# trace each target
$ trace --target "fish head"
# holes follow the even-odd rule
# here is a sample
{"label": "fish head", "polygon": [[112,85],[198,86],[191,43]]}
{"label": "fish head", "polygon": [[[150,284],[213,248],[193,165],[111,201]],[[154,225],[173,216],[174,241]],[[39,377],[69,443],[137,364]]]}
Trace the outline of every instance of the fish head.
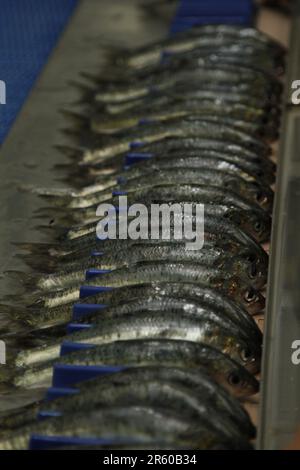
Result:
{"label": "fish head", "polygon": [[243,197],[251,202],[259,205],[259,206],[267,211],[271,211],[273,204],[273,199],[274,195],[272,190],[268,187],[264,187],[260,184],[255,181],[246,181],[240,177],[239,179],[231,177],[226,179],[224,183],[224,187],[227,188]]}
{"label": "fish head", "polygon": [[247,187],[249,191],[249,195],[251,195],[251,200],[255,201],[259,206],[268,212],[272,211],[274,196],[274,194],[271,188],[267,186],[263,186],[260,184],[256,182],[252,182],[247,185]]}
{"label": "fish head", "polygon": [[244,367],[228,357],[225,354],[222,363],[223,374],[218,377],[218,382],[234,396],[239,397],[247,397],[257,393],[259,390],[259,383],[253,375]]}
{"label": "fish head", "polygon": [[267,273],[266,269],[259,269],[255,261],[251,262],[249,258],[238,255],[233,257],[225,261],[223,265],[224,269],[229,270],[232,272],[242,280],[257,289],[261,288],[265,285],[267,278]]}
{"label": "fish head", "polygon": [[264,253],[260,254],[249,248],[245,248],[240,250],[238,257],[234,258],[233,262],[236,266],[237,272],[241,274],[244,279],[252,286],[258,289],[262,288],[266,283],[267,279],[268,265],[268,255],[264,256]]}
{"label": "fish head", "polygon": [[[223,328],[221,332],[219,329],[218,337],[221,353],[228,355],[233,360],[250,372],[250,373],[255,374],[260,371],[261,358],[262,352],[262,334],[258,335],[248,335],[246,330],[242,331],[238,328]],[[228,382],[228,373],[225,378]]]}
{"label": "fish head", "polygon": [[221,287],[224,292],[231,298],[235,301],[239,303],[247,310],[249,314],[255,314],[263,310],[265,303],[265,299],[263,295],[249,284],[245,283],[239,277],[233,276],[229,276],[231,277],[223,281]]}
{"label": "fish head", "polygon": [[251,211],[230,210],[225,216],[236,224],[246,233],[252,236],[258,243],[263,243],[269,240],[271,228],[271,218],[267,213],[262,210],[256,210],[255,208]]}

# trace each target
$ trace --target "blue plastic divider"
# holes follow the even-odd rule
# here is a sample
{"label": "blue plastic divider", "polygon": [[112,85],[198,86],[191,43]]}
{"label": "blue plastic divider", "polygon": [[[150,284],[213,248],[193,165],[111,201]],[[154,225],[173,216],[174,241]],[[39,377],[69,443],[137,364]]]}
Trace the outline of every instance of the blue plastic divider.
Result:
{"label": "blue plastic divider", "polygon": [[53,374],[52,386],[56,388],[68,388],[73,385],[77,383],[95,378],[104,375],[115,373],[126,369],[126,366],[89,366],[73,365],[55,364]]}
{"label": "blue plastic divider", "polygon": [[105,304],[88,304],[81,303],[83,304],[75,304],[73,308],[72,322],[73,321],[77,321],[81,319],[85,316],[94,312],[100,311],[101,310],[107,307],[107,305]]}
{"label": "blue plastic divider", "polygon": [[91,328],[93,326],[89,324],[71,323],[69,323],[67,326],[67,335],[81,331],[85,329]]}
{"label": "blue plastic divider", "polygon": [[230,24],[251,25],[253,22],[255,11],[255,6],[253,0],[197,0],[181,0],[177,13],[171,27],[171,33],[176,33],[184,31],[194,26],[204,24]]}
{"label": "blue plastic divider", "polygon": [[89,296],[91,296],[100,293],[113,290],[113,288],[112,287],[108,287],[90,286],[81,286],[80,291],[80,298],[83,299]]}

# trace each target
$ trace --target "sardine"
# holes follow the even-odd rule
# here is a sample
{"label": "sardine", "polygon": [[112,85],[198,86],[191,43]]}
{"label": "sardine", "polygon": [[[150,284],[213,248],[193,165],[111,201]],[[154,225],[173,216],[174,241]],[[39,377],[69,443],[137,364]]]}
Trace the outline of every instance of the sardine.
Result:
{"label": "sardine", "polygon": [[[141,442],[146,443],[156,438],[162,438],[165,442],[198,445],[200,449],[212,448],[216,445],[225,443],[225,446],[240,449],[251,448],[246,439],[235,435],[229,437],[223,432],[216,430],[217,426],[210,422],[208,415],[203,418],[200,413],[200,407],[197,408],[196,403],[185,394],[185,390],[178,387],[176,388],[170,384],[160,384],[155,381],[135,386],[136,395],[144,396],[148,395],[154,401],[160,390],[162,399],[166,402],[168,397],[172,404],[170,408],[171,412],[156,410],[151,408],[134,406],[127,408],[120,407],[112,408],[106,406],[103,399],[103,406],[99,410],[88,413],[77,412],[60,417],[50,419],[25,427],[18,432],[13,433],[0,441],[0,450],[20,450],[28,448],[31,434],[37,434],[51,437],[58,436],[78,437],[87,439],[94,438],[103,439],[108,442]],[[186,407],[185,415],[193,417],[190,419],[172,416],[174,408],[180,416],[178,408],[180,404]],[[128,400],[133,394],[128,389]],[[222,418],[219,418],[221,427]],[[209,406],[206,411],[210,411]]]}
{"label": "sardine", "polygon": [[264,286],[266,281],[267,265],[265,262],[261,263],[253,262],[251,258],[251,251],[244,248],[236,249],[236,246],[228,244],[225,248],[207,244],[199,251],[187,250],[184,243],[168,242],[162,242],[158,244],[145,243],[141,242],[128,246],[126,250],[114,250],[108,251],[97,256],[90,256],[85,259],[70,264],[60,271],[51,275],[47,276],[40,274],[29,275],[24,273],[19,275],[24,285],[31,289],[52,290],[67,287],[77,282],[83,282],[86,270],[91,269],[116,269],[122,266],[128,266],[139,261],[154,260],[162,260],[179,261],[184,260],[199,261],[204,263],[208,266],[224,269],[233,272],[239,272],[241,277],[248,280],[253,287],[260,288]]}
{"label": "sardine", "polygon": [[175,74],[171,74],[170,71],[162,72],[156,77],[150,76],[143,80],[135,81],[134,86],[124,86],[107,84],[106,89],[102,86],[100,90],[95,93],[95,101],[99,103],[110,103],[128,101],[132,99],[138,99],[151,96],[153,92],[158,93],[184,84],[192,86],[194,84],[194,89],[213,89],[219,86],[230,87],[234,86],[236,91],[249,92],[249,97],[263,97],[265,92],[270,99],[276,100],[273,96],[279,98],[282,88],[281,82],[272,81],[263,74],[258,71],[252,71],[251,69],[233,65],[223,64],[222,65],[197,67],[195,64],[191,64],[189,69],[186,65],[183,69],[179,69]]}
{"label": "sardine", "polygon": [[[130,384],[134,387],[137,382],[142,383],[159,380],[163,383],[167,382],[184,387],[188,387],[192,396],[198,396],[199,403],[213,405],[215,410],[223,417],[227,417],[230,425],[237,426],[240,432],[250,438],[255,436],[255,429],[245,411],[236,399],[232,398],[230,394],[208,376],[205,370],[200,368],[195,370],[189,369],[161,367],[128,368],[118,373],[110,374],[78,384],[77,388],[80,394],[58,398],[49,403],[34,404],[21,409],[0,419],[0,429],[13,429],[36,422],[37,413],[43,410],[51,411],[65,415],[78,409],[88,412],[92,409],[96,410],[102,402],[108,387],[115,386],[119,389]],[[130,402],[126,403],[127,399],[122,392],[121,396],[117,394],[114,398],[116,400],[115,405],[120,406],[119,404],[131,406]],[[154,403],[150,405],[161,407],[161,403]],[[147,405],[140,401],[139,406]],[[112,402],[109,406],[114,406]]]}
{"label": "sardine", "polygon": [[132,143],[140,145],[164,141],[165,139],[173,137],[177,139],[181,137],[185,138],[190,137],[220,140],[243,146],[247,149],[262,154],[270,154],[270,147],[265,143],[227,124],[225,119],[216,123],[202,120],[192,121],[183,118],[172,121],[172,124],[164,125],[155,124],[142,127],[137,134],[137,131],[128,132],[124,135],[120,135],[118,139],[106,138],[101,139],[103,144],[98,144],[94,148],[84,150],[82,159],[77,162],[82,165],[101,162],[102,158],[114,156],[127,152],[131,149]]}
{"label": "sardine", "polygon": [[[96,325],[91,328],[65,336],[65,341],[94,345],[99,345],[119,340],[151,339],[162,338],[193,341],[207,344],[218,349],[254,373],[258,372],[260,368],[261,348],[261,342],[251,340],[227,318],[214,312],[210,312],[198,318],[187,315],[183,312],[180,316],[171,312],[158,315],[145,312],[138,315],[127,315],[116,322],[112,319],[104,319],[100,326]],[[61,343],[61,337],[59,340],[50,342],[42,346],[16,353],[14,363],[17,368],[54,361],[59,357]]]}
{"label": "sardine", "polygon": [[200,47],[208,46],[213,47],[235,44],[247,46],[253,46],[258,51],[263,50],[280,57],[284,54],[284,47],[262,35],[258,38],[258,31],[247,28],[231,29],[223,25],[209,25],[190,29],[188,33],[181,34],[166,40],[143,47],[134,52],[127,53],[127,55],[123,53],[115,60],[115,64],[120,67],[126,67],[134,69],[140,69],[158,64],[163,53],[184,53]]}
{"label": "sardine", "polygon": [[[255,377],[237,362],[232,360],[227,354],[223,354],[218,350],[206,344],[188,341],[163,338],[159,339],[145,339],[141,338],[136,340],[116,341],[73,352],[55,359],[55,364],[68,365],[104,365],[119,366],[125,363],[127,367],[147,367],[151,366],[172,367],[195,369],[204,369],[209,376],[235,396],[243,398],[258,392],[259,385]],[[40,365],[23,369],[16,373],[15,369],[10,368],[6,369],[6,380],[11,382],[16,386],[28,388],[51,382],[53,370],[53,362],[40,364]]]}
{"label": "sardine", "polygon": [[269,211],[272,209],[273,197],[273,193],[271,189],[255,182],[249,177],[247,181],[239,176],[227,173],[223,170],[199,168],[190,168],[186,166],[179,173],[177,168],[168,168],[166,171],[158,169],[135,178],[130,178],[130,173],[128,181],[125,174],[122,181],[121,177],[117,185],[117,181],[112,185],[88,195],[83,195],[77,198],[70,198],[70,203],[66,197],[59,200],[60,204],[65,208],[75,209],[88,207],[96,204],[108,195],[114,191],[122,191],[131,192],[153,186],[165,184],[195,184],[217,186],[230,189],[248,200],[259,204],[260,206]]}

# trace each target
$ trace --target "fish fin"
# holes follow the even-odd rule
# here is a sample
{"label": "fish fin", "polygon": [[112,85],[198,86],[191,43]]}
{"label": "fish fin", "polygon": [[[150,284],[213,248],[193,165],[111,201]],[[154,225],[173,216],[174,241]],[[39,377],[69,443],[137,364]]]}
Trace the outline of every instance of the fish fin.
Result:
{"label": "fish fin", "polygon": [[4,366],[0,365],[0,394],[3,395],[10,395],[15,389],[14,385],[11,383],[13,379],[14,371],[11,369],[7,368],[7,366],[3,367]]}
{"label": "fish fin", "polygon": [[77,129],[66,128],[62,128],[58,130],[65,136],[73,143],[76,142],[79,144],[81,140],[81,136]]}
{"label": "fish fin", "polygon": [[57,221],[53,219],[51,219],[47,225],[37,225],[35,228],[46,234],[50,234],[54,235],[56,241],[62,240],[66,240],[66,229],[65,227],[61,228],[60,225],[60,221]]}
{"label": "fish fin", "polygon": [[92,101],[95,93],[96,89],[94,86],[88,85],[85,83],[73,80],[69,80],[69,85],[70,85],[78,91],[79,91],[81,96],[80,103],[86,103]]}
{"label": "fish fin", "polygon": [[53,256],[60,251],[60,246],[59,244],[51,243],[27,242],[13,242],[12,244],[21,250],[29,252],[31,255],[40,256],[46,255],[51,256]]}
{"label": "fish fin", "polygon": [[76,192],[69,188],[50,188],[36,187],[32,185],[21,185],[18,187],[20,191],[29,192],[38,195],[38,196],[48,198],[46,197],[55,198],[66,198],[70,199],[73,197],[77,197],[79,196]]}
{"label": "fish fin", "polygon": [[57,263],[46,255],[47,256],[41,256],[37,257],[30,254],[24,254],[18,253],[14,256],[20,259],[28,266],[32,269],[41,273],[42,274],[49,274],[53,272],[57,267]]}
{"label": "fish fin", "polygon": [[[65,145],[55,144],[54,147],[56,149],[65,156],[73,160],[76,160],[82,157],[84,150],[82,147],[78,146]],[[58,168],[58,165],[54,166]],[[63,164],[66,165],[68,164]]]}
{"label": "fish fin", "polygon": [[77,130],[88,129],[89,127],[89,118],[87,114],[77,112],[66,109],[60,109],[59,111],[68,121],[68,122],[73,125],[71,126]]}
{"label": "fish fin", "polygon": [[11,280],[14,280],[18,282],[23,286],[31,290],[31,292],[33,288],[36,289],[37,283],[39,279],[40,275],[41,274],[30,274],[25,272],[14,270],[6,270],[8,271],[4,271],[4,274],[8,276]]}

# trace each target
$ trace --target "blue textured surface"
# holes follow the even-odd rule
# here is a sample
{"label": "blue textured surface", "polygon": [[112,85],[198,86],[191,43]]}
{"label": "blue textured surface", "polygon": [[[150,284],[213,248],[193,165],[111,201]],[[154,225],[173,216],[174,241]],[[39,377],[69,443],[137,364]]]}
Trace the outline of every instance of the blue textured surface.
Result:
{"label": "blue textured surface", "polygon": [[0,105],[0,143],[3,141],[48,57],[56,43],[67,21],[79,0],[0,0],[0,42],[1,46],[0,63],[0,79],[6,82],[6,105]]}

